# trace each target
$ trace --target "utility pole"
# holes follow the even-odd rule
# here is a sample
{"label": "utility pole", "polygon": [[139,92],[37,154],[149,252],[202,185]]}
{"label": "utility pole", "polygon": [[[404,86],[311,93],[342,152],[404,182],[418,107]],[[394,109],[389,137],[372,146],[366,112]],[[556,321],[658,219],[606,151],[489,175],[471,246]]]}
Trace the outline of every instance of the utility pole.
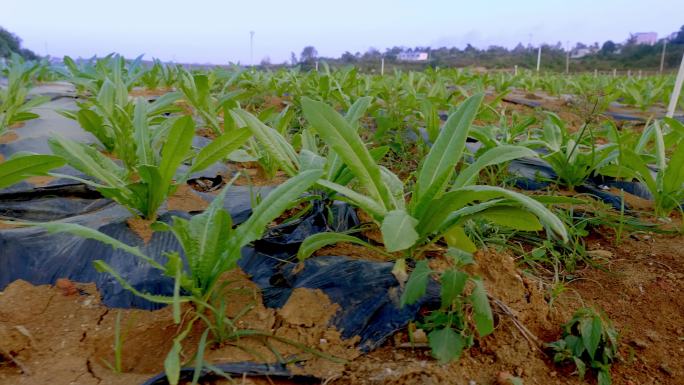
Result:
{"label": "utility pole", "polygon": [[250,65],[254,66],[253,53],[253,39],[255,32],[256,31],[250,31]]}
{"label": "utility pole", "polygon": [[381,57],[381,66],[380,70],[381,76],[384,76],[384,57],[385,56]]}
{"label": "utility pole", "polygon": [[668,107],[666,114],[667,117],[672,118],[676,109],[682,87],[684,80],[684,54],[682,58],[677,76],[675,82],[675,83],[670,99]]}
{"label": "utility pole", "polygon": [[663,39],[663,46],[660,63],[659,73],[662,73],[664,69],[665,56],[666,54],[667,39]]}
{"label": "utility pole", "polygon": [[570,50],[569,41],[567,41],[566,44],[567,48],[566,57],[566,66],[565,70],[566,74],[569,74],[569,68],[570,54]]}
{"label": "utility pole", "polygon": [[541,52],[542,48],[540,43],[539,49],[538,47],[537,63],[536,67],[536,71],[539,72],[540,68]]}

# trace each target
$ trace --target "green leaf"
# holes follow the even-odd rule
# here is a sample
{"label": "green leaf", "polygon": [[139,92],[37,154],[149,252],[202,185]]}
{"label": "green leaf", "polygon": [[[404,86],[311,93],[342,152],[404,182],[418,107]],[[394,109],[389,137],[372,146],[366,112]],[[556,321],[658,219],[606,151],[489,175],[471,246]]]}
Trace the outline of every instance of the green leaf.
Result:
{"label": "green leaf", "polygon": [[572,358],[575,365],[577,369],[578,375],[581,379],[583,379],[586,372],[586,365],[582,360],[580,357],[573,356]]}
{"label": "green leaf", "polygon": [[459,358],[466,345],[466,341],[464,337],[449,327],[434,330],[428,334],[428,339],[432,354],[434,358],[438,359],[441,364],[444,364]]}
{"label": "green leaf", "polygon": [[380,203],[363,194],[361,194],[345,186],[322,179],[316,182],[321,186],[332,190],[341,195],[336,198],[344,200],[344,198],[370,215],[376,220],[380,221],[387,213],[386,209],[380,205]]}
{"label": "green leaf", "polygon": [[113,161],[103,155],[95,149],[90,147],[85,144],[66,139],[59,136],[49,138],[48,143],[53,153],[65,159],[69,165],[86,174],[94,178],[108,187],[112,187],[121,190],[125,190],[127,183],[123,180],[124,172],[122,168]]}
{"label": "green leaf", "polygon": [[359,183],[368,195],[385,209],[391,209],[392,198],[387,187],[382,180],[380,169],[373,159],[364,143],[350,124],[331,107],[324,103],[304,97],[301,101],[304,115],[312,127],[342,160],[356,177]]}
{"label": "green leaf", "polygon": [[469,253],[473,253],[477,251],[477,247],[470,239],[466,234],[464,228],[458,225],[454,225],[444,235],[445,240],[448,246],[462,250]]}
{"label": "green leaf", "polygon": [[49,155],[26,155],[22,156],[16,156],[0,164],[0,189],[16,183],[30,176],[40,175],[44,175],[49,171],[55,168],[61,167],[65,164],[65,160],[59,156]]}
{"label": "green leaf", "polygon": [[244,123],[271,157],[277,162],[278,166],[290,176],[294,176],[299,168],[298,159],[295,150],[279,132],[261,122],[258,118],[246,111],[237,109],[230,112]]}
{"label": "green leaf", "polygon": [[449,269],[443,273],[440,279],[441,287],[441,304],[443,309],[446,309],[456,302],[456,301],[462,294],[469,276],[465,273],[454,269]]}
{"label": "green leaf", "polygon": [[147,101],[139,96],[135,101],[135,105],[133,121],[134,136],[136,148],[136,154],[140,163],[150,165],[156,163],[154,157],[150,143],[151,143],[151,136],[147,119],[148,114],[147,107]]}
{"label": "green leaf", "polygon": [[161,159],[159,166],[159,173],[161,181],[170,183],[175,175],[178,168],[185,159],[189,151],[195,131],[195,125],[191,116],[183,116],[176,121],[172,126],[165,144],[162,150]]}
{"label": "green leaf", "polygon": [[364,114],[370,105],[372,98],[371,96],[367,96],[358,98],[346,113],[345,118],[352,127],[356,127],[358,121]]}
{"label": "green leaf", "polygon": [[309,170],[301,173],[283,183],[270,193],[257,207],[253,208],[253,212],[249,219],[240,226],[237,231],[240,242],[244,245],[260,237],[268,224],[278,217],[283,211],[293,204],[322,174],[322,170]]}
{"label": "green leaf", "polygon": [[164,361],[164,368],[168,383],[171,385],[178,385],[180,378],[180,354],[182,347],[179,341],[174,340],[172,348],[167,355]]}
{"label": "green leaf", "polygon": [[451,190],[470,184],[475,179],[482,169],[489,166],[498,164],[524,157],[538,157],[537,153],[529,148],[513,145],[502,145],[490,149],[481,155],[477,157],[477,159],[458,175],[452,186]]}
{"label": "green leaf", "polygon": [[425,293],[427,286],[429,277],[432,272],[426,260],[422,260],[417,262],[413,271],[410,275],[401,297],[401,306],[410,305],[419,300]]}
{"label": "green leaf", "polygon": [[581,318],[579,326],[583,344],[591,359],[593,360],[601,340],[602,332],[602,323],[600,317],[595,315],[592,317]]}
{"label": "green leaf", "polygon": [[526,210],[521,208],[508,206],[509,207],[499,206],[490,208],[480,213],[479,215],[495,224],[517,230],[528,231],[538,231],[544,229],[537,216]]}
{"label": "green leaf", "polygon": [[433,184],[442,182],[446,170],[453,169],[461,157],[471,124],[484,97],[484,94],[478,94],[469,98],[462,103],[455,112],[450,115],[442,130],[430,151],[420,166],[414,192],[414,199],[432,199],[432,196],[424,197],[425,192],[430,190],[434,191]]}
{"label": "green leaf", "polygon": [[297,256],[298,260],[302,261],[311,256],[316,251],[324,247],[342,242],[352,243],[368,247],[373,247],[366,242],[356,237],[342,233],[322,232],[324,233],[319,233],[308,236],[301,244]]}
{"label": "green leaf", "polygon": [[193,376],[191,385],[196,385],[200,378],[204,364],[204,358],[205,350],[207,345],[207,341],[208,333],[211,331],[208,327],[203,333],[200,339],[195,357],[195,364]]}
{"label": "green leaf", "polygon": [[418,221],[403,210],[394,210],[387,213],[381,225],[381,230],[385,247],[388,252],[393,252],[407,249],[413,246],[419,238],[419,236],[415,229]]}
{"label": "green leaf", "polygon": [[209,167],[215,163],[225,158],[231,153],[241,147],[252,135],[251,131],[246,128],[240,128],[232,131],[228,134],[224,134],[214,140],[200,151],[194,159],[190,172],[196,172],[201,171]]}
{"label": "green leaf", "polygon": [[472,282],[475,284],[471,295],[470,296],[470,301],[473,307],[473,318],[477,330],[480,336],[483,337],[488,335],[494,330],[493,317],[486,291],[482,280],[478,278],[471,278]]}
{"label": "green leaf", "polygon": [[164,269],[158,262],[142,253],[137,247],[130,246],[97,230],[73,223],[61,222],[48,222],[44,223],[23,223],[23,224],[44,229],[50,233],[69,233],[84,238],[96,240],[112,247],[115,249],[119,249],[140,258],[154,267],[164,271]]}
{"label": "green leaf", "polygon": [[610,373],[609,368],[603,368],[598,371],[597,375],[598,385],[611,385],[612,381]]}

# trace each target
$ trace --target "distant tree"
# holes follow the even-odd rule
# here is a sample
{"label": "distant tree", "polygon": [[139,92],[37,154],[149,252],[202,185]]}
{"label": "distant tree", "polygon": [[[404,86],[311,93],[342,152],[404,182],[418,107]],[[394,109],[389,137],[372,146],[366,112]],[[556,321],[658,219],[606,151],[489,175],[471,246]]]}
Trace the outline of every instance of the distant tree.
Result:
{"label": "distant tree", "polygon": [[615,52],[617,48],[617,46],[613,41],[609,40],[602,45],[601,50],[600,49],[601,54],[606,55],[611,54]]}
{"label": "distant tree", "polygon": [[522,53],[526,51],[526,47],[521,43],[519,42],[515,47],[512,52],[518,53]]}
{"label": "distant tree", "polygon": [[305,46],[300,55],[300,62],[305,63],[310,63],[314,62],[318,55],[318,53],[314,46]]}
{"label": "distant tree", "polygon": [[291,65],[293,66],[297,65],[298,61],[296,56],[294,52],[291,52],[291,59],[290,57]]}
{"label": "distant tree", "polygon": [[382,55],[381,55],[380,51],[373,47],[371,47],[363,54],[362,59],[367,60],[379,60]]}
{"label": "distant tree", "polygon": [[637,40],[636,35],[630,33],[630,36],[625,43],[626,46],[630,46],[635,45]]}
{"label": "distant tree", "polygon": [[579,42],[577,43],[576,44],[574,50],[584,49],[587,48],[587,45],[583,43]]}
{"label": "distant tree", "polygon": [[348,51],[346,51],[341,55],[340,60],[345,63],[353,63],[357,61],[355,56],[351,53]]}
{"label": "distant tree", "polygon": [[271,61],[269,56],[266,56],[261,60],[260,65],[264,67],[268,67],[271,66]]}
{"label": "distant tree", "polygon": [[670,43],[675,44],[684,44],[684,24],[677,33],[674,38],[675,39],[672,39]]}
{"label": "distant tree", "polygon": [[34,52],[30,50],[25,48],[21,48],[21,40],[19,37],[3,28],[4,27],[0,27],[0,57],[5,58],[9,57],[13,52],[18,54],[26,59],[33,60],[39,58]]}

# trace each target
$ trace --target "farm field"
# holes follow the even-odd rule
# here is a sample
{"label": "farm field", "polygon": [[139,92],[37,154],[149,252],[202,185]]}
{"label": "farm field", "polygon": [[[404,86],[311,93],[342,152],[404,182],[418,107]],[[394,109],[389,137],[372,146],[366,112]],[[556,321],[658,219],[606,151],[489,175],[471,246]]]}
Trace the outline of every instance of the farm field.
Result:
{"label": "farm field", "polygon": [[444,69],[368,75],[353,67],[265,71],[235,67],[193,68],[114,56],[78,62],[66,57],[61,67],[12,57],[0,70],[0,384],[498,384],[680,384],[684,375],[684,126],[684,98],[674,102],[675,114],[667,117],[675,75],[625,76]]}

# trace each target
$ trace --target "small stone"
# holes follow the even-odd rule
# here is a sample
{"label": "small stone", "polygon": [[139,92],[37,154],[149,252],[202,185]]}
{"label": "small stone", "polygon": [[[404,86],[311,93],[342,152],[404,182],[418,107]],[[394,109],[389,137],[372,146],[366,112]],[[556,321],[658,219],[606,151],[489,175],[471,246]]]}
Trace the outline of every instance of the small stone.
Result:
{"label": "small stone", "polygon": [[476,381],[472,380],[469,380],[468,385],[477,385]]}
{"label": "small stone", "polygon": [[644,340],[635,338],[631,341],[632,345],[636,347],[641,349],[645,349],[648,347],[648,343],[645,341]]}
{"label": "small stone", "polygon": [[655,342],[656,342],[660,340],[660,336],[654,331],[650,329],[648,329],[644,331],[644,333],[648,338],[650,341]]}
{"label": "small stone", "polygon": [[509,385],[511,384],[510,380],[513,376],[509,372],[505,371],[502,371],[497,374],[496,385]]}
{"label": "small stone", "polygon": [[416,329],[413,333],[413,342],[417,344],[420,343],[427,343],[428,339],[426,333],[421,329]]}
{"label": "small stone", "polygon": [[61,293],[65,296],[69,296],[74,295],[78,293],[78,290],[74,283],[72,282],[68,279],[64,278],[61,278],[56,280],[55,286],[63,292]]}
{"label": "small stone", "polygon": [[518,377],[522,377],[524,373],[524,369],[521,367],[516,367],[515,370],[515,375]]}
{"label": "small stone", "polygon": [[556,371],[552,371],[550,374],[550,376],[555,378],[557,376],[557,372]]}
{"label": "small stone", "polygon": [[660,370],[670,376],[673,376],[673,373],[671,369],[665,363],[661,363],[659,367]]}
{"label": "small stone", "polygon": [[587,251],[587,255],[594,258],[603,258],[607,259],[612,257],[613,253],[607,250],[598,249],[596,250],[589,250]]}

